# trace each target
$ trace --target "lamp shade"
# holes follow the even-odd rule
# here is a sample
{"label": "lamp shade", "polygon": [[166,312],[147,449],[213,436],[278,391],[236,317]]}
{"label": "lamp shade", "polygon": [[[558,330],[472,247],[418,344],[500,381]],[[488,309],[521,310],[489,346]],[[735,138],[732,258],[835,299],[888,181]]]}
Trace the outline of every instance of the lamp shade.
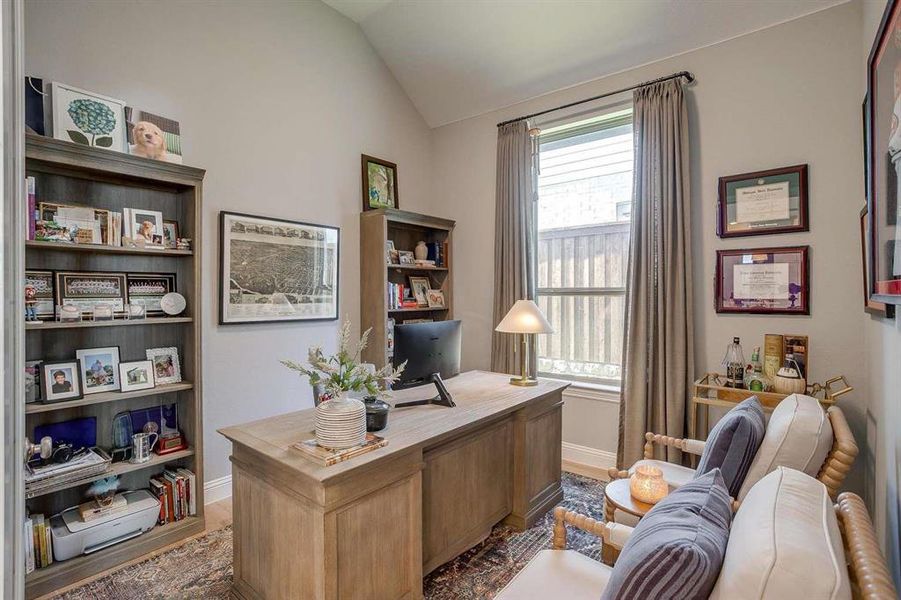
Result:
{"label": "lamp shade", "polygon": [[496,331],[506,333],[536,334],[553,333],[554,331],[550,324],[535,302],[528,300],[518,300],[495,329]]}

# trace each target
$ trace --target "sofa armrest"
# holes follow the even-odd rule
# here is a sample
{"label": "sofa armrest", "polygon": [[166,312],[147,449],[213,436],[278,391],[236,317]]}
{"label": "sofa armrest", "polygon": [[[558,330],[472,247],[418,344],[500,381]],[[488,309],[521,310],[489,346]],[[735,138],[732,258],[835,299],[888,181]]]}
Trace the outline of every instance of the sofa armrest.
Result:
{"label": "sofa armrest", "polygon": [[622,549],[632,532],[633,528],[622,524],[602,522],[573,511],[568,511],[561,506],[554,509],[553,548],[561,550],[566,548],[566,524],[571,525],[601,538],[604,544],[610,545],[618,550]]}
{"label": "sofa armrest", "polygon": [[676,448],[687,453],[699,456],[703,453],[705,442],[700,440],[696,440],[687,438],[676,438],[651,432],[647,432],[645,436],[646,442],[644,448],[644,459],[654,459],[654,444]]}
{"label": "sofa armrest", "polygon": [[849,492],[844,492],[838,496],[838,501],[835,507],[839,521],[846,556],[848,560],[852,586],[856,587],[854,596],[866,600],[888,600],[897,598],[897,592],[881,551],[870,519],[863,501],[859,496]]}
{"label": "sofa armrest", "polygon": [[832,406],[826,411],[833,430],[833,445],[816,478],[825,485],[831,497],[835,499],[859,452],[855,439],[842,410],[837,406]]}

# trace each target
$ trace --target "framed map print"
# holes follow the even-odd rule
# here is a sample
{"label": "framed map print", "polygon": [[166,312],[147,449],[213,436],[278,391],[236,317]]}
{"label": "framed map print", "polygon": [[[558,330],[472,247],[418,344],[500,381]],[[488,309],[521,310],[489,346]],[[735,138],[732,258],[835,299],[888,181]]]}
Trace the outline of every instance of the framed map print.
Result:
{"label": "framed map print", "polygon": [[227,324],[293,321],[338,320],[338,304],[339,228],[236,213],[220,212],[220,324]]}

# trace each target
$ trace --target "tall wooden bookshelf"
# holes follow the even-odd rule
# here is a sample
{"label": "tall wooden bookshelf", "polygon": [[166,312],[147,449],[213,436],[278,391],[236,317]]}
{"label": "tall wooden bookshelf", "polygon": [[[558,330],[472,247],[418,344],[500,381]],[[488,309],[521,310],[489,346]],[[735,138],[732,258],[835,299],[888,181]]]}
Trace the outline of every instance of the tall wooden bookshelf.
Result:
{"label": "tall wooden bookshelf", "polygon": [[[394,209],[378,209],[362,212],[360,216],[361,282],[361,326],[363,331],[371,327],[370,342],[363,354],[363,359],[380,367],[389,361],[388,344],[388,320],[393,319],[397,325],[411,319],[432,319],[436,321],[453,319],[453,232],[456,222],[447,219]],[[429,277],[432,288],[444,291],[446,307],[442,309],[425,307],[390,309],[387,290],[388,282],[409,285],[409,276]],[[387,243],[393,241],[396,249],[412,251],[420,240],[446,246],[442,266],[430,267],[388,264]]]}
{"label": "tall wooden bookshelf", "polygon": [[120,490],[147,488],[149,479],[167,468],[184,467],[196,473],[198,515],[157,527],[146,533],[97,552],[62,561],[26,575],[26,596],[33,599],[204,530],[203,495],[201,361],[201,208],[203,169],[161,162],[29,134],[26,138],[26,175],[36,177],[36,201],[84,205],[121,212],[124,207],[162,211],[164,218],[178,221],[181,236],[193,239],[192,250],[164,250],[27,241],[25,245],[25,267],[29,270],[73,271],[101,271],[133,273],[176,273],[176,290],[186,298],[187,310],[177,317],[155,317],[139,320],[25,323],[26,360],[58,361],[75,359],[75,350],[119,345],[121,361],[145,360],[147,348],[176,346],[179,350],[183,382],[141,391],[96,393],[79,399],[54,403],[25,404],[25,433],[33,440],[35,426],[83,417],[97,417],[97,445],[107,449],[112,445],[112,417],[119,412],[177,403],[179,426],[189,445],[187,449],[160,456],[153,454],[149,463],[114,462],[111,472],[58,486],[39,494],[25,494],[27,512],[49,516],[83,502],[86,489],[93,481],[114,474],[120,476]]}

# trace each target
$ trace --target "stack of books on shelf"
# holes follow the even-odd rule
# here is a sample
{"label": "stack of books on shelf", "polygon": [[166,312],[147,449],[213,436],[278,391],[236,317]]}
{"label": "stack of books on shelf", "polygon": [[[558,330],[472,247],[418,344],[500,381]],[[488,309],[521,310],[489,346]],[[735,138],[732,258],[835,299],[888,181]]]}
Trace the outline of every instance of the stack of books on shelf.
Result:
{"label": "stack of books on shelf", "polygon": [[389,310],[394,310],[406,308],[418,308],[416,300],[412,297],[410,289],[406,286],[401,284],[388,283],[388,304]]}
{"label": "stack of books on shelf", "polygon": [[91,448],[82,455],[72,459],[66,463],[58,464],[52,463],[44,465],[27,465],[25,471],[25,494],[31,496],[63,484],[91,477],[98,477],[110,469],[111,459],[101,448]]}
{"label": "stack of books on shelf", "polygon": [[34,514],[25,520],[24,528],[25,560],[26,574],[38,569],[46,567],[53,563],[52,539],[50,528],[50,519],[41,514]]}
{"label": "stack of books on shelf", "polygon": [[187,469],[181,468],[172,470],[167,469],[160,475],[150,479],[150,490],[160,501],[160,511],[158,523],[163,524],[179,521],[188,516],[196,516],[196,478],[193,472]]}
{"label": "stack of books on shelf", "polygon": [[387,355],[389,359],[393,358],[394,352],[394,330],[396,322],[392,317],[387,320],[386,344],[387,348]]}

